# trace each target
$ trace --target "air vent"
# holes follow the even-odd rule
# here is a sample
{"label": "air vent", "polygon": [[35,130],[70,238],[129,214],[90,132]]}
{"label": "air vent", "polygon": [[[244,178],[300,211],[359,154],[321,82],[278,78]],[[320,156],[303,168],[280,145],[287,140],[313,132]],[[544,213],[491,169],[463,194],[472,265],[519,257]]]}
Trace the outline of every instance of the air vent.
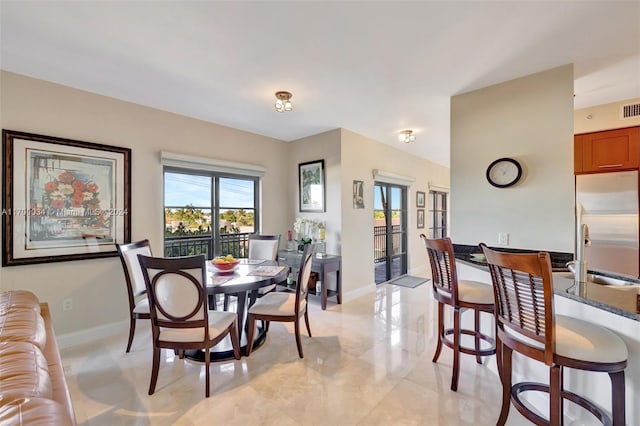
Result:
{"label": "air vent", "polygon": [[620,110],[620,119],[627,119],[636,117],[640,117],[640,103],[637,103],[633,104],[621,105]]}

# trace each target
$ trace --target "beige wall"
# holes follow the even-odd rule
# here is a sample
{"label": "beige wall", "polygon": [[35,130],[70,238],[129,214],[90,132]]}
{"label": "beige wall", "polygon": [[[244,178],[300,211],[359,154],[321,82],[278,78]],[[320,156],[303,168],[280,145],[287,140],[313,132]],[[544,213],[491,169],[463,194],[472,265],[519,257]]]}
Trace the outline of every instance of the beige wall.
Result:
{"label": "beige wall", "polygon": [[620,119],[620,106],[623,105],[640,103],[640,98],[633,98],[617,102],[600,105],[582,109],[575,110],[574,115],[574,130],[575,134],[592,132],[596,131],[620,128],[640,125],[640,116],[626,119]]}
{"label": "beige wall", "polygon": [[[132,148],[132,240],[150,238],[154,253],[162,254],[162,178],[159,151],[169,151],[189,155],[262,165],[268,170],[263,180],[263,200],[262,229],[266,232],[285,233],[290,225],[289,215],[290,197],[285,189],[293,169],[286,143],[273,139],[145,107],[2,71],[0,75],[0,117],[2,128]],[[27,289],[36,293],[42,300],[50,303],[57,333],[63,334],[125,320],[127,303],[122,268],[117,257],[104,259],[53,263],[29,266],[4,267],[0,269],[0,285],[2,289]],[[73,298],[73,310],[62,312],[62,300],[66,298]]]}
{"label": "beige wall", "polygon": [[[418,235],[428,229],[417,229],[416,218],[416,191],[428,192],[429,183],[437,184],[445,187],[449,186],[449,169],[445,167],[421,158],[416,157],[396,149],[391,146],[374,141],[356,133],[343,129],[341,150],[342,166],[341,196],[342,204],[342,227],[343,231],[342,252],[344,271],[343,277],[344,289],[354,295],[374,289],[373,218],[373,189],[374,182],[372,171],[377,169],[416,179],[408,188],[408,269],[410,273],[426,273],[428,262],[423,245]],[[364,209],[354,209],[352,196],[353,180],[364,180]]]}
{"label": "beige wall", "polygon": [[[509,232],[509,247],[515,248],[573,252],[574,242],[573,113],[573,66],[568,65],[453,97],[451,101],[451,236],[456,243],[467,244],[484,243],[497,246],[499,232]],[[492,187],[485,179],[486,167],[499,157],[513,157],[523,164],[523,179],[512,188],[501,189]]]}

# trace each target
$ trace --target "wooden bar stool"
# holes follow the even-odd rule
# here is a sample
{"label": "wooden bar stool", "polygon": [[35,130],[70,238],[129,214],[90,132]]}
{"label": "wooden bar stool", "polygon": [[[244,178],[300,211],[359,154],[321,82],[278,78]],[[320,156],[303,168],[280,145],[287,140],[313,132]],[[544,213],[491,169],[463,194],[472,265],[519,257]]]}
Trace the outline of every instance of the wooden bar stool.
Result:
{"label": "wooden bar stool", "polygon": [[[552,271],[549,253],[517,254],[493,251],[480,243],[489,265],[496,301],[497,344],[503,390],[502,408],[497,425],[505,425],[511,401],[521,414],[537,425],[563,425],[563,400],[566,399],[588,410],[604,424],[625,425],[625,389],[624,370],[627,364],[628,350],[621,338],[606,328],[589,322],[566,316],[554,315]],[[599,406],[581,396],[563,389],[563,367],[591,371],[608,372],[612,383],[612,417]],[[550,371],[550,385],[528,382],[512,384],[512,355],[513,351],[546,364]],[[528,408],[520,398],[520,393],[526,391],[540,391],[549,393],[550,405],[550,419],[545,419]]]}
{"label": "wooden bar stool", "polygon": [[[448,238],[440,239],[427,239],[425,235],[421,233],[420,237],[424,240],[431,266],[434,297],[438,303],[438,341],[435,353],[432,361],[436,363],[440,355],[443,344],[453,349],[453,371],[451,385],[451,390],[456,391],[458,385],[459,373],[460,353],[474,355],[478,364],[482,363],[481,357],[495,354],[495,343],[493,338],[480,332],[480,312],[494,313],[494,297],[491,285],[474,281],[460,280],[458,282],[452,241]],[[474,311],[474,330],[461,329],[461,314],[466,308]],[[453,307],[453,328],[444,330],[444,304]],[[474,348],[463,347],[460,342],[462,334],[474,336]],[[480,344],[481,340],[490,344],[489,348],[481,349]],[[453,340],[449,339],[449,335],[453,335]]]}

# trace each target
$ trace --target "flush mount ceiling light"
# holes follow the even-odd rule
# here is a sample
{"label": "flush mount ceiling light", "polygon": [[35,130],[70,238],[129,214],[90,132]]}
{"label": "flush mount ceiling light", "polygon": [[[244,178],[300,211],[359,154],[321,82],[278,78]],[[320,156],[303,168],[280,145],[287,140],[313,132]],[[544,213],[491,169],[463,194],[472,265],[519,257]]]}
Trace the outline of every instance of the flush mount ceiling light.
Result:
{"label": "flush mount ceiling light", "polygon": [[416,137],[413,133],[413,130],[404,130],[400,132],[399,138],[401,142],[407,143],[407,144],[412,142],[415,141]]}
{"label": "flush mount ceiling light", "polygon": [[290,99],[293,95],[289,92],[285,91],[279,91],[275,93],[277,99],[275,103],[275,107],[276,111],[281,113],[287,111],[292,111],[292,105]]}

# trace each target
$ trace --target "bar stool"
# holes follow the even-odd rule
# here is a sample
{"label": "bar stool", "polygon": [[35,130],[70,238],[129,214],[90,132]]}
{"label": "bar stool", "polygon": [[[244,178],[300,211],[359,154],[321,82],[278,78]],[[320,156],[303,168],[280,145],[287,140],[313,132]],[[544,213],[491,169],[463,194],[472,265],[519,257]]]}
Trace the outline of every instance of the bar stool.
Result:
{"label": "bar stool", "polygon": [[[459,373],[460,353],[475,355],[477,364],[482,364],[481,357],[495,354],[495,342],[493,338],[480,332],[480,311],[493,314],[494,308],[494,300],[492,287],[487,284],[474,281],[458,280],[452,243],[449,238],[437,239],[427,239],[425,235],[421,233],[420,237],[424,240],[431,266],[434,297],[438,303],[438,340],[436,350],[432,361],[436,363],[440,355],[443,344],[453,349],[453,371],[451,385],[451,390],[456,391],[458,385]],[[474,311],[474,330],[462,329],[460,319],[462,313],[466,308]],[[453,307],[453,328],[444,330],[444,304]],[[473,348],[463,347],[460,342],[462,334],[473,336],[475,344]],[[481,340],[489,343],[490,347],[482,350],[479,344]],[[453,340],[449,339],[449,335],[453,335]]]}
{"label": "bar stool", "polygon": [[[563,400],[566,399],[588,410],[604,424],[625,425],[625,382],[624,375],[628,354],[627,347],[619,336],[605,328],[583,320],[554,314],[552,271],[549,253],[517,254],[493,251],[481,242],[490,270],[496,301],[497,344],[503,390],[502,407],[497,425],[505,425],[511,401],[521,414],[537,425],[563,425]],[[563,389],[563,367],[591,371],[608,372],[612,383],[612,417],[600,407],[581,396]],[[550,385],[528,382],[512,384],[512,351],[546,364],[550,370]],[[520,398],[520,393],[526,391],[540,391],[549,393],[550,407],[550,418],[546,419],[527,408]]]}

